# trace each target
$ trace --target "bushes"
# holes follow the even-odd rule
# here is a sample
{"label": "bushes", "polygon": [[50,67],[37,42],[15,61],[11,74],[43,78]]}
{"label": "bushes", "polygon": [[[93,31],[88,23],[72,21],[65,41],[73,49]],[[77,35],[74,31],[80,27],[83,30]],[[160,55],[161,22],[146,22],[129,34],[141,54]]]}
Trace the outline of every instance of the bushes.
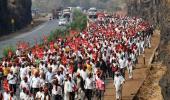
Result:
{"label": "bushes", "polygon": [[62,38],[66,37],[69,33],[69,27],[68,27],[61,29],[57,29],[54,31],[52,31],[48,37],[48,42],[49,42],[53,41],[59,37],[63,37]]}
{"label": "bushes", "polygon": [[13,55],[15,52],[16,48],[12,46],[9,46],[3,49],[3,55],[4,57],[8,57],[9,56],[9,52],[11,52]]}
{"label": "bushes", "polygon": [[54,35],[53,37],[54,33],[52,32],[51,32],[47,39],[47,42],[50,42],[54,40]]}
{"label": "bushes", "polygon": [[70,28],[73,30],[82,31],[86,28],[87,24],[87,16],[79,10],[75,9],[73,12],[73,21],[70,25]]}

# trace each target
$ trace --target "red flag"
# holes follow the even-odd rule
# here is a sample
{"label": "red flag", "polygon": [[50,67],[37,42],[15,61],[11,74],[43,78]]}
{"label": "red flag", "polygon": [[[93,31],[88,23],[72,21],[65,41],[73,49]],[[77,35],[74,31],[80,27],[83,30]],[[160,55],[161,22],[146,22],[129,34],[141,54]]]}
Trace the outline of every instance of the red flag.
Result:
{"label": "red flag", "polygon": [[70,31],[70,35],[73,36],[77,34],[77,31],[71,30]]}
{"label": "red flag", "polygon": [[9,50],[8,53],[8,57],[12,57],[12,53],[13,54],[11,50]]}
{"label": "red flag", "polygon": [[97,58],[97,54],[95,53],[92,54],[94,60],[98,59]]}
{"label": "red flag", "polygon": [[77,45],[80,41],[78,38],[76,38],[75,42]]}
{"label": "red flag", "polygon": [[47,36],[44,34],[42,34],[43,36],[44,43],[48,42],[47,41]]}
{"label": "red flag", "polygon": [[34,56],[35,54],[35,49],[32,49],[31,51]]}
{"label": "red flag", "polygon": [[54,42],[50,42],[50,48],[53,49],[54,49]]}
{"label": "red flag", "polygon": [[64,55],[62,58],[63,65],[64,64],[68,63],[67,62],[67,59]]}
{"label": "red flag", "polygon": [[10,87],[7,80],[5,79],[3,82],[3,86],[4,90],[5,90],[9,91],[10,89]]}
{"label": "red flag", "polygon": [[88,41],[85,40],[83,41],[84,45],[88,46]]}
{"label": "red flag", "polygon": [[74,66],[72,65],[70,65],[69,69],[69,73],[72,74],[74,70]]}
{"label": "red flag", "polygon": [[37,56],[38,58],[42,59],[44,55],[43,50],[42,48],[39,48]]}
{"label": "red flag", "polygon": [[71,47],[75,52],[76,49],[76,45],[72,44]]}

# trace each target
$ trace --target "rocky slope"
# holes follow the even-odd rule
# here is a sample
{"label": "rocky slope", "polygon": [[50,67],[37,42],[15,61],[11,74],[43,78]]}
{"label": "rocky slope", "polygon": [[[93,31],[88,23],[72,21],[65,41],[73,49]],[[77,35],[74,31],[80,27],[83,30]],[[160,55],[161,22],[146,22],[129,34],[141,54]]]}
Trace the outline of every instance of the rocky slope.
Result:
{"label": "rocky slope", "polygon": [[0,15],[1,13],[0,20],[0,35],[5,34],[12,31],[19,29],[20,29],[30,23],[32,19],[31,12],[31,0],[0,0]]}
{"label": "rocky slope", "polygon": [[[128,0],[127,4],[128,8],[128,11],[129,15],[136,16],[141,16],[145,19],[149,21],[156,27],[160,29],[161,33],[161,42],[159,46],[158,55],[157,61],[163,61],[163,65],[167,66],[168,71],[167,72],[165,76],[161,78],[159,82],[162,89],[162,91],[161,91],[165,100],[169,100],[170,96],[170,66],[169,68],[170,63],[169,58],[170,60],[170,41],[169,43],[170,37],[170,4],[170,0]],[[159,69],[158,70],[159,72]]]}

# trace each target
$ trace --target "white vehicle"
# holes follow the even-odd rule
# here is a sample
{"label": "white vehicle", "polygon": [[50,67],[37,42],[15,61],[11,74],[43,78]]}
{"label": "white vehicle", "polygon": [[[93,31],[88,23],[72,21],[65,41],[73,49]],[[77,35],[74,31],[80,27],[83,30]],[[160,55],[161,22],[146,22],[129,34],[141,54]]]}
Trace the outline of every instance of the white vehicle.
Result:
{"label": "white vehicle", "polygon": [[58,21],[59,26],[66,25],[67,25],[68,21],[67,23],[67,19],[63,18],[59,19],[59,23]]}
{"label": "white vehicle", "polygon": [[97,17],[97,9],[95,8],[90,8],[87,13],[89,18],[92,19],[96,19]]}
{"label": "white vehicle", "polygon": [[88,15],[96,15],[97,11],[97,9],[95,8],[90,8],[88,11]]}
{"label": "white vehicle", "polygon": [[72,10],[72,7],[68,7],[63,10],[63,14],[70,14]]}

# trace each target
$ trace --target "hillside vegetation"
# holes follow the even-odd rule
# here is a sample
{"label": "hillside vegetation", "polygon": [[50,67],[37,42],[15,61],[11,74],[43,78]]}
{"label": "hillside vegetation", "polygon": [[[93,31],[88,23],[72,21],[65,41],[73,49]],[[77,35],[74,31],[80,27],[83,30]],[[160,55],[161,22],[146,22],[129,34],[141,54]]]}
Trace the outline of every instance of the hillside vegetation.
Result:
{"label": "hillside vegetation", "polygon": [[38,8],[52,10],[50,9],[61,7],[76,6],[80,6],[84,8],[95,7],[102,9],[104,9],[113,10],[123,8],[121,7],[125,5],[125,1],[127,0],[34,0],[33,3],[33,8]]}

